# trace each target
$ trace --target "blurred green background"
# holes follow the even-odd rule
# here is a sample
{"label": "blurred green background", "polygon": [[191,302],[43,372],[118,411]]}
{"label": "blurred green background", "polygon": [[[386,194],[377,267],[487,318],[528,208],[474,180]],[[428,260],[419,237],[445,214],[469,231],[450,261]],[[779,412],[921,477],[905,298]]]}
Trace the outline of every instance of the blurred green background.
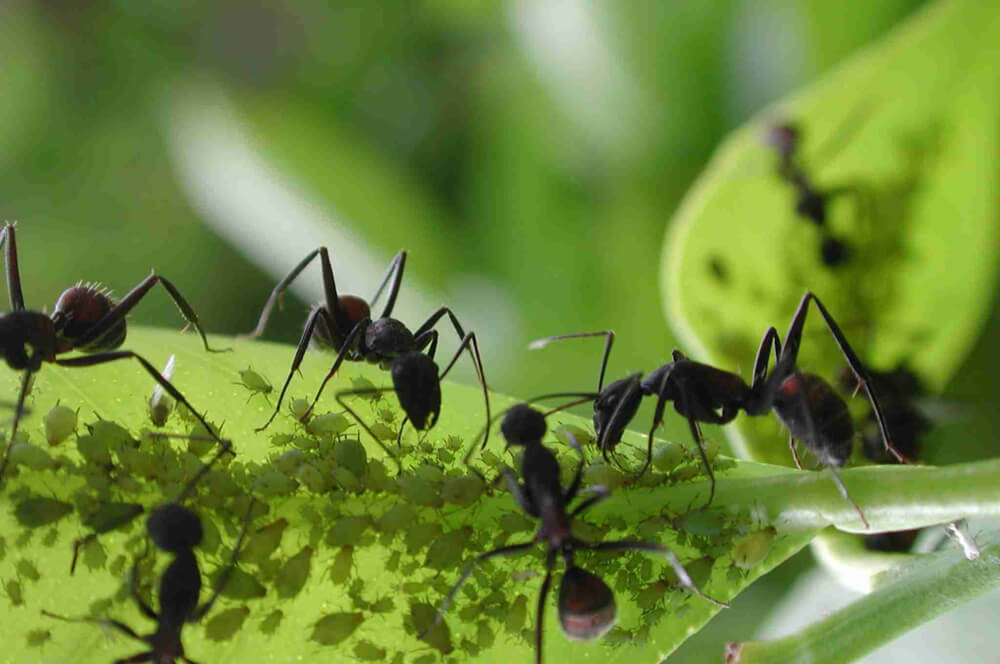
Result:
{"label": "blurred green background", "polygon": [[[913,0],[630,2],[571,0],[430,0],[403,2],[259,2],[7,0],[1,7],[0,201],[3,219],[17,222],[28,307],[51,306],[62,289],[78,280],[99,280],[121,294],[154,269],[176,282],[212,333],[249,332],[273,283],[313,247],[327,245],[341,290],[369,297],[390,257],[401,247],[411,251],[397,315],[415,327],[439,304],[449,304],[480,337],[492,388],[520,396],[594,386],[600,343],[577,342],[529,354],[523,346],[536,336],[613,327],[618,335],[608,376],[657,367],[676,343],[663,318],[657,288],[663,232],[674,209],[723,136],[776,98],[810,81],[892,27],[923,3]],[[722,641],[749,637],[764,611],[732,611],[695,639],[679,657],[718,660]],[[269,338],[295,342],[309,302],[321,295],[319,271],[311,269],[268,329]],[[952,389],[961,399],[999,393],[991,342],[983,341]],[[181,319],[161,292],[138,306],[133,321],[179,328]],[[740,602],[771,605],[801,562],[772,576]],[[669,417],[665,435],[686,436],[685,423]],[[995,312],[985,339],[996,338]]]}

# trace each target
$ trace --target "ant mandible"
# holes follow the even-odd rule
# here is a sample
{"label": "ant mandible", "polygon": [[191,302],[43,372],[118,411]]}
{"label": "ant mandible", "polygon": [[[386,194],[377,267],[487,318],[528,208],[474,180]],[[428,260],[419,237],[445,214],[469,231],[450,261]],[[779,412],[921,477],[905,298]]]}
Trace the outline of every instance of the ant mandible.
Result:
{"label": "ant mandible", "polygon": [[[570,433],[567,438],[582,457],[568,489],[561,487],[558,463],[553,453],[541,443],[547,429],[545,415],[523,402],[510,408],[503,417],[501,430],[509,445],[524,447],[521,472],[523,485],[507,467],[502,470],[511,492],[521,509],[527,514],[542,521],[532,541],[499,547],[478,556],[471,562],[441,604],[432,623],[420,633],[421,638],[438,623],[461,587],[478,564],[495,557],[525,553],[540,542],[547,546],[546,572],[538,599],[535,627],[535,661],[542,663],[542,635],[545,605],[557,556],[563,557],[566,567],[560,586],[557,606],[561,628],[567,637],[577,640],[592,640],[600,637],[614,626],[616,607],[613,591],[600,577],[577,566],[574,561],[575,551],[643,551],[666,556],[681,584],[698,597],[726,609],[728,605],[704,595],[694,584],[682,564],[668,548],[653,542],[627,540],[593,543],[584,542],[571,534],[572,519],[607,498],[610,494],[605,487],[594,487],[586,491],[580,490],[584,460],[579,444]],[[593,494],[568,511],[569,504],[582,493]]]}
{"label": "ant mandible", "polygon": [[[467,333],[449,307],[440,307],[413,333],[402,322],[391,317],[403,276],[407,253],[403,251],[396,253],[370,303],[352,295],[338,295],[327,248],[320,247],[307,255],[273,290],[263,310],[256,328],[246,337],[255,338],[263,332],[274,305],[291,283],[316,256],[320,257],[323,279],[325,302],[314,306],[308,317],[289,372],[271,416],[257,431],[265,430],[277,414],[291,379],[299,367],[310,341],[334,349],[338,354],[304,417],[313,409],[326,386],[345,360],[376,363],[390,370],[395,390],[409,421],[419,430],[432,427],[440,410],[440,382],[463,350],[469,350],[483,394],[488,422],[490,418],[489,395],[475,332]],[[461,341],[457,352],[446,370],[439,376],[434,360],[439,334],[434,327],[446,314]],[[370,311],[389,285],[386,305],[379,317],[372,320]],[[339,392],[336,397],[343,406],[342,397],[390,390],[369,388]],[[365,425],[351,409],[346,408],[360,423]],[[389,450],[375,437],[388,455]]]}
{"label": "ant mandible", "polygon": [[[837,267],[850,258],[850,248],[845,242],[831,234],[826,222],[828,206],[832,199],[847,194],[859,195],[857,188],[848,186],[820,189],[813,182],[797,159],[801,144],[801,131],[796,125],[786,122],[781,122],[769,126],[765,133],[765,143],[774,149],[778,157],[777,172],[780,178],[792,186],[795,192],[795,210],[798,215],[813,223],[819,228],[822,235],[820,256],[824,264],[830,267]],[[843,136],[838,136],[842,142]]]}
{"label": "ant mandible", "polygon": [[[151,363],[135,352],[115,350],[124,343],[126,336],[126,316],[147,293],[158,283],[164,287],[185,318],[200,334],[207,352],[223,352],[231,349],[212,349],[195,312],[172,283],[162,276],[151,274],[117,302],[104,290],[95,285],[80,283],[65,290],[57,300],[52,314],[26,310],[21,286],[14,224],[6,223],[0,233],[0,244],[5,250],[6,273],[11,311],[0,316],[0,349],[8,366],[15,371],[24,371],[8,445],[0,466],[0,479],[5,471],[20,420],[24,413],[24,404],[33,374],[40,370],[43,361],[66,367],[87,367],[133,357],[176,400],[188,408],[209,432],[213,429],[173,385],[160,374]],[[56,356],[75,350],[82,352],[84,356],[65,359]]]}
{"label": "ant mandible", "polygon": [[157,630],[143,637],[124,623],[114,619],[86,618],[70,618],[42,610],[44,616],[71,622],[87,622],[113,628],[136,640],[148,644],[152,650],[117,660],[116,664],[139,662],[154,662],[164,664],[180,659],[189,664],[196,664],[185,655],[181,634],[184,624],[200,621],[209,612],[228,582],[248,530],[255,499],[251,498],[240,535],[234,546],[230,560],[220,575],[213,593],[207,602],[199,606],[198,601],[202,583],[201,574],[193,550],[203,539],[203,525],[195,512],[177,503],[167,503],[153,512],[147,521],[147,531],[156,546],[175,556],[160,578],[159,594],[160,612],[156,612],[139,594],[137,580],[138,559],[134,562],[130,576],[131,594],[143,615],[157,623]]}
{"label": "ant mandible", "polygon": [[[815,303],[858,384],[869,398],[886,450],[903,463],[906,458],[891,444],[885,419],[872,385],[872,379],[825,306],[813,293],[806,292],[801,299],[785,336],[784,349],[774,326],[766,331],[758,349],[754,365],[752,382],[749,386],[739,375],[688,359],[678,350],[673,351],[672,362],[658,368],[641,381],[638,373],[609,385],[595,397],[595,427],[600,419],[606,429],[620,432],[631,418],[644,394],[657,395],[656,409],[649,433],[646,469],[651,458],[653,433],[661,423],[666,403],[670,400],[678,413],[688,419],[691,431],[706,463],[698,423],[727,424],[741,411],[751,416],[762,416],[773,412],[790,432],[790,446],[797,466],[801,468],[795,441],[801,441],[829,468],[841,493],[855,508],[867,528],[869,524],[860,509],[850,498],[835,469],[845,464],[853,448],[854,426],[845,402],[822,377],[797,370],[796,363],[809,304]],[[602,378],[613,338],[609,333],[602,365]],[[769,374],[768,368],[772,349],[776,364]],[[714,495],[714,477],[710,474],[712,484],[707,506]],[[600,332],[574,336],[594,336],[608,333]]]}

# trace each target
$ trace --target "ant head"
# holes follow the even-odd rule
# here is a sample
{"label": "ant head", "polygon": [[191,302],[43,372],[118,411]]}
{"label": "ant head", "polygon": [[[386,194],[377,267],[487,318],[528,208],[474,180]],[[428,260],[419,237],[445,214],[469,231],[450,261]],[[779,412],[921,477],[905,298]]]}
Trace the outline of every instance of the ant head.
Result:
{"label": "ant head", "polygon": [[202,542],[203,529],[200,519],[193,511],[177,503],[169,502],[155,509],[148,518],[146,525],[148,533],[156,546],[165,551],[175,553],[193,548]]}
{"label": "ant head", "polygon": [[[53,359],[57,352],[58,338],[53,321],[47,315],[37,312],[23,311],[5,313],[0,319],[0,339],[4,340],[0,350],[10,368],[17,371],[27,369],[34,371],[39,369],[43,359]],[[28,353],[28,345],[34,351],[30,357]]]}
{"label": "ant head", "polygon": [[[113,309],[116,303],[109,297],[108,291],[95,284],[78,284],[65,290],[56,301],[52,317],[57,328],[63,337],[71,341],[81,336]],[[88,345],[89,350],[108,350],[119,347],[124,341],[126,334],[126,324],[123,320],[113,326],[103,335]]]}
{"label": "ant head", "polygon": [[[412,351],[401,354],[392,361],[390,371],[395,391],[401,406],[413,425],[418,430],[430,429],[436,421],[441,409],[441,395],[438,368],[433,359],[423,353]],[[393,319],[380,319],[373,324]]]}
{"label": "ant head", "polygon": [[504,416],[501,425],[501,431],[507,441],[508,445],[526,445],[540,442],[547,431],[547,424],[543,414],[526,403],[522,403],[511,407]]}
{"label": "ant head", "polygon": [[595,433],[599,440],[606,441],[606,445],[612,447],[619,442],[627,425],[634,418],[643,397],[643,384],[639,379],[642,374],[636,373],[608,384],[604,388],[599,397],[594,403],[594,410],[593,421],[595,429]]}
{"label": "ant head", "polygon": [[768,127],[764,139],[766,144],[776,150],[782,157],[791,157],[796,151],[800,138],[800,132],[797,126],[790,123],[778,123]]}
{"label": "ant head", "polygon": [[610,588],[601,578],[574,565],[569,565],[561,581],[558,600],[558,611],[560,624],[564,633],[568,638],[576,640],[590,640],[598,638],[611,629],[615,623],[616,607],[614,596]]}

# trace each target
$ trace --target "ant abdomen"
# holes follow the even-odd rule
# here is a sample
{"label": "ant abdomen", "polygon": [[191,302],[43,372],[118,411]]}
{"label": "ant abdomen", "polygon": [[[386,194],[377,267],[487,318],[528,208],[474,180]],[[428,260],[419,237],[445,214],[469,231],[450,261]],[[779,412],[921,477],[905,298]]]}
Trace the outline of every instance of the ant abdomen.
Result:
{"label": "ant abdomen", "polygon": [[391,364],[390,371],[395,391],[401,406],[415,428],[421,430],[432,427],[436,421],[441,409],[441,395],[437,364],[429,356],[417,351],[411,351],[398,356]]}
{"label": "ant abdomen", "polygon": [[774,403],[774,409],[778,418],[788,429],[793,438],[802,442],[826,465],[837,467],[843,466],[851,454],[855,429],[846,403],[822,377],[808,373],[795,373],[786,378],[782,383]]}
{"label": "ant abdomen", "polygon": [[[52,317],[56,324],[63,338],[70,342],[82,336],[114,308],[116,303],[108,294],[107,290],[96,285],[86,284],[78,284],[65,290],[57,299]],[[127,329],[124,317],[98,337],[83,345],[78,346],[72,343],[63,350],[73,349],[90,353],[115,349],[121,346],[125,341]]]}
{"label": "ant abdomen", "polygon": [[616,605],[613,593],[608,585],[599,577],[577,566],[573,565],[568,567],[561,581],[558,602],[559,622],[564,633],[569,639],[580,640],[591,640],[601,637],[614,626],[616,614]]}
{"label": "ant abdomen", "polygon": [[165,551],[177,554],[190,550],[201,543],[203,536],[203,527],[199,517],[191,510],[177,503],[171,502],[163,505],[154,510],[147,520],[147,530],[155,545]]}

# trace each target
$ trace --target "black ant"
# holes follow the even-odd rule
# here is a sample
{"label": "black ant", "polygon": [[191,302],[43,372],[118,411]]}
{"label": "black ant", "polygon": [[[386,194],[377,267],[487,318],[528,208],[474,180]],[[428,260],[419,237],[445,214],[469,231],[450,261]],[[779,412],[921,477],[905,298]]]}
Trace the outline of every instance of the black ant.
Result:
{"label": "black ant", "polygon": [[[653,434],[661,422],[666,402],[672,401],[677,412],[688,419],[691,431],[709,474],[711,485],[707,506],[714,496],[715,481],[704,452],[698,423],[728,424],[742,411],[751,416],[766,415],[772,411],[790,432],[790,446],[797,466],[801,468],[795,440],[802,441],[831,472],[843,496],[852,504],[867,527],[867,520],[848,494],[835,469],[845,464],[853,446],[854,426],[845,402],[825,380],[815,374],[799,372],[796,363],[809,304],[814,302],[847,362],[858,386],[868,397],[886,449],[903,463],[907,460],[890,442],[887,425],[867,371],[822,302],[812,293],[806,292],[801,299],[785,337],[784,350],[776,329],[772,327],[766,331],[758,349],[754,365],[752,382],[749,386],[739,375],[688,359],[678,350],[673,351],[671,362],[655,370],[642,381],[639,372],[613,383],[588,397],[595,400],[595,430],[604,435],[602,451],[607,452],[607,445],[616,443],[644,395],[657,395],[658,399],[648,439],[648,453],[643,473],[651,461]],[[609,331],[544,339],[532,345],[536,348],[556,338],[607,335],[599,382],[603,377],[613,336]],[[768,375],[768,365],[773,348],[776,365]],[[574,394],[540,396],[578,396]]]}
{"label": "black ant", "polygon": [[[489,396],[475,332],[466,333],[454,313],[447,307],[440,307],[413,333],[399,320],[390,317],[396,301],[405,266],[406,251],[396,253],[370,303],[351,295],[338,295],[327,248],[320,247],[307,255],[273,290],[263,310],[257,326],[247,337],[254,338],[262,333],[274,304],[303,269],[318,255],[322,266],[325,302],[314,306],[307,320],[288,376],[279,395],[275,409],[270,418],[257,431],[265,429],[274,419],[293,375],[298,369],[310,341],[337,351],[337,356],[311,404],[302,417],[307,418],[326,386],[345,360],[375,363],[390,370],[396,394],[409,420],[419,431],[433,427],[440,409],[440,381],[464,349],[470,352],[483,393],[488,422],[490,418]],[[434,360],[439,334],[434,327],[446,314],[461,341],[455,356],[440,377]],[[371,319],[371,310],[388,285],[389,289],[385,308],[379,318]],[[337,398],[343,406],[342,396],[375,393],[389,390],[368,388],[339,392]],[[355,418],[362,422],[354,412],[347,408]],[[379,444],[389,453],[379,439]]]}
{"label": "black ant", "polygon": [[853,187],[843,187],[820,189],[813,182],[799,162],[797,158],[801,143],[800,129],[792,123],[778,123],[768,127],[765,136],[765,142],[774,149],[778,157],[778,175],[795,189],[795,210],[797,214],[815,224],[822,234],[821,247],[821,258],[824,264],[830,267],[837,267],[850,258],[850,248],[845,242],[831,234],[826,222],[828,205],[834,197],[857,192]]}
{"label": "black ant", "polygon": [[[501,429],[509,445],[524,447],[521,473],[523,485],[506,466],[502,472],[517,503],[525,513],[542,521],[532,541],[499,547],[476,557],[466,568],[439,608],[433,621],[420,633],[420,639],[438,623],[461,587],[478,564],[495,557],[525,553],[539,543],[547,545],[546,572],[539,596],[535,626],[536,663],[542,663],[542,633],[545,605],[557,556],[561,555],[567,567],[559,588],[558,607],[560,626],[568,638],[579,640],[592,640],[600,637],[614,626],[616,607],[613,591],[602,579],[574,564],[574,555],[577,550],[604,551],[642,551],[660,554],[667,558],[682,585],[695,595],[725,609],[729,606],[703,594],[694,584],[682,564],[668,548],[653,542],[630,540],[590,543],[579,540],[571,534],[572,519],[607,498],[610,494],[605,487],[594,487],[584,492],[580,491],[584,462],[582,450],[573,436],[569,435],[570,444],[579,452],[581,459],[569,488],[561,487],[559,465],[553,453],[541,443],[547,429],[545,415],[526,404],[518,404],[509,409],[503,417]],[[581,493],[593,494],[567,512],[568,505]]]}
{"label": "black ant", "polygon": [[218,578],[215,589],[208,601],[199,606],[198,599],[202,585],[201,574],[193,550],[203,539],[203,525],[195,512],[177,503],[168,503],[156,509],[147,520],[147,531],[156,546],[175,556],[161,576],[159,596],[160,612],[156,612],[139,594],[137,579],[138,559],[134,562],[130,576],[131,594],[143,615],[157,623],[156,631],[142,637],[122,621],[89,617],[73,619],[42,610],[43,615],[70,622],[89,622],[113,628],[134,639],[148,644],[152,649],[117,661],[115,663],[152,662],[163,664],[180,659],[189,664],[196,664],[185,655],[181,634],[184,624],[200,621],[211,609],[228,582],[247,532],[255,500],[251,498],[240,535],[233,549],[231,559]]}
{"label": "black ant", "polygon": [[[21,287],[14,224],[6,223],[0,233],[0,245],[4,246],[8,289],[11,311],[0,316],[0,349],[10,369],[24,372],[9,440],[13,441],[24,410],[24,403],[33,375],[47,362],[66,367],[87,367],[133,357],[176,400],[188,408],[207,430],[211,431],[209,425],[171,383],[145,359],[133,351],[118,351],[126,337],[126,316],[145,295],[158,283],[164,287],[185,318],[199,332],[207,352],[223,352],[209,346],[206,335],[194,311],[172,283],[159,275],[151,274],[117,302],[96,285],[78,284],[65,290],[58,299],[52,314],[26,310]],[[12,445],[8,444],[0,468],[1,479],[8,463]],[[56,356],[75,350],[82,352],[85,356],[63,359]]]}

